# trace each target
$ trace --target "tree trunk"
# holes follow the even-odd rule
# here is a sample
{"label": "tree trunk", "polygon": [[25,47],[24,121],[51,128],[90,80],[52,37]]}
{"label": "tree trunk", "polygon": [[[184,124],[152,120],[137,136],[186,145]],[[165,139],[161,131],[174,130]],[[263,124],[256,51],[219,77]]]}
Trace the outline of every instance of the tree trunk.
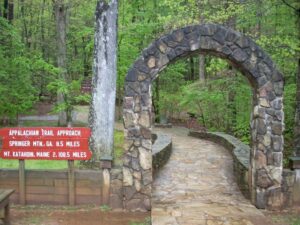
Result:
{"label": "tree trunk", "polygon": [[[201,83],[205,83],[205,56],[203,54],[199,54],[199,80]],[[200,14],[200,24],[203,24],[205,22],[203,13],[202,13],[204,10],[204,3],[202,4],[201,0],[198,0],[198,6]]]}
{"label": "tree trunk", "polygon": [[[296,80],[296,85],[297,83],[296,90],[296,102],[295,119],[294,134],[294,138],[295,156],[300,156],[300,51],[298,51],[298,68]],[[299,40],[300,38],[300,8],[297,8],[296,12],[297,18],[298,36]],[[300,47],[299,44],[298,47]]]}
{"label": "tree trunk", "polygon": [[[121,74],[117,74],[117,95],[116,99],[117,103],[117,114],[116,118],[117,120],[121,120],[122,118],[122,111],[123,113],[122,106],[122,101],[123,93],[122,84],[123,86]],[[119,35],[118,40],[118,48],[119,50],[122,43],[123,38],[122,36],[120,37]],[[118,65],[121,61],[121,57],[120,54],[117,55]],[[122,22],[122,26],[124,23],[124,15],[123,13]]]}
{"label": "tree trunk", "polygon": [[27,23],[25,17],[26,17],[25,14],[25,0],[20,0],[20,11],[22,18],[23,27],[22,32],[22,38],[28,48],[30,49],[31,45],[31,44],[29,40],[29,36],[28,32]]}
{"label": "tree trunk", "polygon": [[14,4],[13,0],[10,0],[8,4],[8,13],[7,18],[10,23],[12,23],[12,22],[14,18]]}
{"label": "tree trunk", "polygon": [[[44,61],[46,58],[46,51],[45,34],[45,25],[44,20],[45,4],[46,4],[45,0],[43,0],[42,6],[41,10],[40,21],[41,43],[42,54]],[[40,98],[44,95],[45,81],[44,73],[43,72],[40,76],[40,85],[39,96]]]}
{"label": "tree trunk", "polygon": [[261,21],[262,17],[262,2],[261,0],[257,0],[256,2],[257,10],[256,14],[257,18],[257,29],[256,29],[258,37],[260,37],[262,29],[262,25]]}
{"label": "tree trunk", "polygon": [[85,37],[82,37],[82,44],[83,50],[82,48],[83,54],[82,53],[83,59],[83,75],[84,77],[88,77],[89,75],[90,70],[89,59],[88,54],[86,48],[86,44],[89,40],[86,41]]}
{"label": "tree trunk", "polygon": [[41,30],[40,28],[41,34],[41,47],[42,51],[43,59],[46,59],[46,51],[45,34],[45,24],[44,19],[46,3],[45,0],[43,0],[41,11],[41,16],[40,20]]}
{"label": "tree trunk", "polygon": [[190,75],[189,79],[190,81],[194,81],[195,77],[195,70],[194,63],[194,59],[191,55],[189,58],[190,68]]}
{"label": "tree trunk", "polygon": [[205,83],[205,56],[200,54],[199,57],[199,78],[200,82]]}
{"label": "tree trunk", "polygon": [[236,90],[235,92],[234,87],[230,87],[230,89],[228,95],[228,108],[229,112],[228,119],[227,128],[227,132],[232,135],[233,135],[235,130],[237,126],[237,111],[235,97],[236,99]]}
{"label": "tree trunk", "polygon": [[4,6],[3,13],[3,17],[7,19],[8,17],[8,0],[4,0]]}
{"label": "tree trunk", "polygon": [[155,98],[153,102],[154,111],[155,115],[155,122],[161,123],[160,118],[160,106],[159,108],[160,95],[159,91],[160,87],[159,77],[158,76],[155,80]]}
{"label": "tree trunk", "polygon": [[296,98],[296,103],[295,118],[294,135],[295,157],[296,156],[300,156],[300,59],[298,59],[298,64],[297,81]]}
{"label": "tree trunk", "polygon": [[[58,0],[54,1],[54,10],[56,23],[57,41],[57,65],[60,69],[60,78],[68,82],[67,75],[67,66],[66,62],[67,58],[66,53],[67,49],[66,48],[66,23],[67,8],[65,4],[64,0]],[[67,125],[67,121],[66,112],[60,112],[59,114],[59,118],[58,125],[61,126],[65,126]],[[57,93],[57,104],[62,104],[64,101],[64,97],[61,93]]]}
{"label": "tree trunk", "polygon": [[94,63],[92,85],[93,83],[92,98],[89,119],[89,126],[91,127],[92,133],[90,144],[91,149],[93,152],[93,162],[97,162],[101,160],[112,160],[113,154],[114,127],[115,111],[116,89],[117,63],[117,22],[118,0],[112,0],[108,3],[104,0],[98,0],[95,14],[96,18],[95,45],[94,48]]}

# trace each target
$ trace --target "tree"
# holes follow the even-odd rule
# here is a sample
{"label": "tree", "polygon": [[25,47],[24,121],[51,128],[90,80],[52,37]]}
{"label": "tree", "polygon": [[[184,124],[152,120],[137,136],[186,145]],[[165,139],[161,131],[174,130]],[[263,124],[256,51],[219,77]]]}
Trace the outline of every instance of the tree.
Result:
{"label": "tree", "polygon": [[0,117],[5,125],[11,122],[17,123],[18,119],[18,115],[31,108],[36,99],[35,95],[36,91],[32,85],[31,74],[31,70],[35,63],[31,58],[27,57],[24,53],[24,47],[17,32],[13,26],[9,24],[7,20],[0,17],[0,97]]}
{"label": "tree", "polygon": [[[65,82],[69,82],[71,81],[68,76],[67,67],[67,47],[66,43],[67,11],[67,4],[63,1],[65,0],[53,0],[53,4],[55,17],[56,21],[57,41],[57,65],[60,70],[60,77],[61,79],[67,81]],[[70,117],[67,117],[65,111],[60,111],[59,114],[59,118],[58,125],[60,126],[64,126],[68,123],[67,119],[70,119]],[[57,96],[57,104],[59,105],[63,104],[66,100],[65,98],[64,100],[64,94],[58,91]]]}
{"label": "tree", "polygon": [[298,65],[297,80],[296,97],[296,101],[295,118],[294,135],[294,140],[295,154],[296,156],[300,156],[300,60],[299,58]]}
{"label": "tree", "polygon": [[92,83],[93,85],[92,96],[92,100],[90,109],[89,122],[92,132],[90,145],[93,152],[93,161],[98,162],[101,160],[112,160],[113,150],[114,125],[115,115],[116,86],[117,66],[117,22],[118,0],[112,0],[108,3],[104,0],[99,0],[97,4],[95,13],[96,21],[95,41],[94,52],[94,71]]}
{"label": "tree", "polygon": [[[199,78],[200,82],[204,83],[205,81],[205,56],[203,54],[199,54]],[[200,19],[200,21],[199,19],[200,24],[204,24],[204,17],[203,13],[204,11],[204,7],[202,5],[201,0],[198,0],[197,4],[198,4],[199,11],[200,15],[199,14]],[[201,12],[202,10],[202,14]]]}
{"label": "tree", "polygon": [[72,113],[75,105],[82,103],[89,103],[90,101],[90,96],[87,94],[82,94],[80,93],[81,85],[81,80],[72,80],[71,82],[67,82],[63,79],[59,78],[54,81],[49,83],[47,86],[48,90],[54,93],[59,93],[61,94],[63,98],[63,102],[60,103],[55,106],[54,111],[57,112],[65,112],[66,118],[68,125],[68,127],[72,127]]}

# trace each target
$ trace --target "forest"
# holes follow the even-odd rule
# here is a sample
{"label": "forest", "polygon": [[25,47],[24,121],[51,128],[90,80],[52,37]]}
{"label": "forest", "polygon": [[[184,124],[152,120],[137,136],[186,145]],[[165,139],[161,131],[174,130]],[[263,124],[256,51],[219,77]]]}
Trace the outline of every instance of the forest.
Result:
{"label": "forest", "polygon": [[[96,0],[0,0],[0,119],[1,126],[15,125],[18,121],[18,116],[27,113],[38,102],[56,102],[57,97],[62,96],[63,100],[56,103],[55,112],[65,111],[70,112],[76,104],[88,104],[90,97],[89,92],[82,89],[82,84],[91,82],[93,67]],[[121,119],[121,109],[124,90],[124,80],[128,70],[134,61],[152,41],[176,28],[194,24],[211,23],[221,24],[243,33],[250,37],[269,54],[284,76],[285,82],[284,101],[285,123],[285,165],[293,150],[294,129],[295,125],[297,82],[300,83],[299,77],[300,27],[299,0],[144,0],[119,0],[118,11],[117,99],[117,119]],[[234,68],[222,59],[203,55],[192,55],[167,67],[153,85],[153,105],[156,121],[165,120],[179,122],[187,118],[187,112],[197,117],[199,124],[211,131],[221,131],[232,134],[249,144],[250,138],[249,124],[251,111],[252,90],[247,80]]]}

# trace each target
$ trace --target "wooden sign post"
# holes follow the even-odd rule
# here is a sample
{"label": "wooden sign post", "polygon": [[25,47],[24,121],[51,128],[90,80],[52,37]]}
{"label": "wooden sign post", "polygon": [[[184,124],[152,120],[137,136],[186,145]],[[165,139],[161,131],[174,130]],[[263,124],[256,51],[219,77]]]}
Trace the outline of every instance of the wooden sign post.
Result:
{"label": "wooden sign post", "polygon": [[88,141],[91,133],[89,128],[73,128],[51,127],[35,127],[23,128],[18,127],[14,128],[6,128],[0,129],[0,137],[2,137],[2,149],[0,152],[0,157],[4,159],[19,159],[19,184],[20,204],[26,204],[25,193],[25,159],[42,160],[68,160],[69,198],[69,205],[75,205],[75,183],[74,164],[74,160],[87,160],[91,158]]}

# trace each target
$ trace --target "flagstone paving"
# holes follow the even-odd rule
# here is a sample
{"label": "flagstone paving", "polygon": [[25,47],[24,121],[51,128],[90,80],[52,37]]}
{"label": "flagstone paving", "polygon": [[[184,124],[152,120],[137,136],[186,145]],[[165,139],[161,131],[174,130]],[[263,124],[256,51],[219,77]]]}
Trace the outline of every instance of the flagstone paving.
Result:
{"label": "flagstone paving", "polygon": [[162,132],[172,135],[173,145],[173,152],[168,162],[161,170],[154,179],[152,198],[152,224],[155,225],[260,225],[268,225],[272,223],[242,195],[236,183],[233,173],[233,167],[232,158],[230,152],[221,146],[212,142],[187,136],[187,130],[183,128],[163,129]]}

